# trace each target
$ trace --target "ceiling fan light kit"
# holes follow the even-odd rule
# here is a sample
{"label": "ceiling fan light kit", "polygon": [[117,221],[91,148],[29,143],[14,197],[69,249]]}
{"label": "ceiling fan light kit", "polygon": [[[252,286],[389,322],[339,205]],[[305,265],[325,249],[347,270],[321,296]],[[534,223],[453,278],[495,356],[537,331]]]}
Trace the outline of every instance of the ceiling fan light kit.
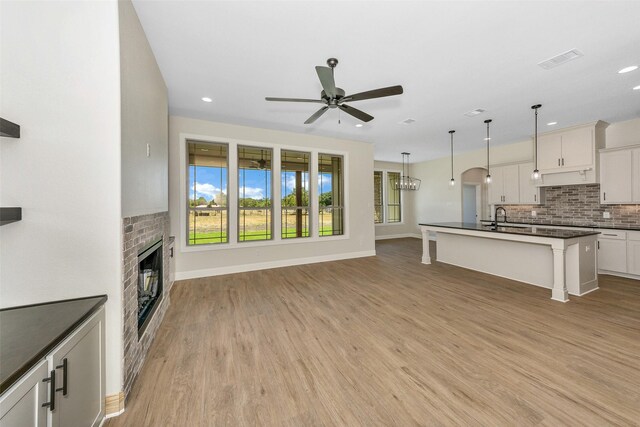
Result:
{"label": "ceiling fan light kit", "polygon": [[337,108],[358,119],[364,122],[368,122],[374,119],[374,117],[362,111],[344,103],[403,94],[403,88],[399,85],[362,92],[350,95],[346,95],[345,91],[335,85],[334,74],[334,70],[338,63],[337,58],[329,58],[327,61],[327,67],[323,66],[316,66],[315,69],[323,89],[320,95],[320,99],[286,98],[266,97],[265,101],[290,102],[299,102],[318,103],[325,104],[304,122],[306,124],[312,124],[328,110]]}

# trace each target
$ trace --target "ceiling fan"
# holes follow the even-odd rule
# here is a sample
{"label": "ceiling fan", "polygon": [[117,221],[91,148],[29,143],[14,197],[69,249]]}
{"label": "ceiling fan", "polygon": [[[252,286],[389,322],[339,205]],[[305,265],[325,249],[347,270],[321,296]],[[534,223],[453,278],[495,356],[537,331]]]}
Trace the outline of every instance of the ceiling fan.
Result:
{"label": "ceiling fan", "polygon": [[334,77],[334,69],[338,63],[337,58],[328,58],[327,63],[328,67],[320,66],[315,67],[317,73],[323,89],[319,100],[314,99],[284,98],[266,97],[266,101],[295,102],[302,102],[319,103],[326,104],[304,122],[306,124],[310,124],[314,122],[330,108],[338,108],[343,111],[364,122],[368,122],[374,119],[374,117],[362,111],[343,103],[403,94],[403,89],[400,85],[377,89],[345,96],[345,92],[343,89],[336,87]]}
{"label": "ceiling fan", "polygon": [[266,168],[266,164],[267,162],[264,158],[264,151],[260,149],[261,155],[261,159],[259,160],[252,160],[250,161],[253,166],[252,167],[260,170],[264,170]]}

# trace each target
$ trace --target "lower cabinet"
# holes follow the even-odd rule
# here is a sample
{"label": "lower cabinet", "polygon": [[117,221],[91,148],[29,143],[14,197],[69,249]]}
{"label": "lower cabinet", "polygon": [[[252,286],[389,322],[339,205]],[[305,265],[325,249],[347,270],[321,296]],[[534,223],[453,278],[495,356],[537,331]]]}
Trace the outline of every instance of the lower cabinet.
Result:
{"label": "lower cabinet", "polygon": [[626,273],[627,271],[627,243],[626,238],[620,239],[602,237],[602,234],[598,236],[598,269],[615,272]]}
{"label": "lower cabinet", "polygon": [[630,232],[628,237],[627,244],[627,263],[628,273],[631,274],[640,276],[640,232]]}
{"label": "lower cabinet", "polygon": [[49,384],[42,380],[49,377],[48,363],[46,360],[42,360],[6,392],[0,399],[0,426],[5,427],[45,427],[47,424],[47,408],[41,405],[47,401]]}
{"label": "lower cabinet", "polygon": [[47,355],[46,359],[42,361],[0,397],[0,427],[20,427],[24,426],[53,427],[99,426],[105,416],[105,319],[104,306],[94,314]]}

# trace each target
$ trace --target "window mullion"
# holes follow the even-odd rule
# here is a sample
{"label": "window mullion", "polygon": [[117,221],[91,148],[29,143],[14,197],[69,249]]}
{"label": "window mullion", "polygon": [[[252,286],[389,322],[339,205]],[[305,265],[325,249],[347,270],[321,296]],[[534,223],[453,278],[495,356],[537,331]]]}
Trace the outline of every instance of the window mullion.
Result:
{"label": "window mullion", "polygon": [[228,187],[227,203],[229,211],[228,216],[229,236],[228,241],[230,245],[237,245],[238,241],[238,223],[239,219],[238,200],[238,183],[239,179],[238,170],[238,148],[236,143],[230,143],[229,146],[229,166],[228,164],[229,175],[227,183]]}
{"label": "window mullion", "polygon": [[272,188],[271,207],[272,211],[271,215],[272,231],[272,240],[277,241],[281,241],[282,221],[282,214],[281,169],[281,151],[276,145],[272,149],[272,172],[271,174]]}

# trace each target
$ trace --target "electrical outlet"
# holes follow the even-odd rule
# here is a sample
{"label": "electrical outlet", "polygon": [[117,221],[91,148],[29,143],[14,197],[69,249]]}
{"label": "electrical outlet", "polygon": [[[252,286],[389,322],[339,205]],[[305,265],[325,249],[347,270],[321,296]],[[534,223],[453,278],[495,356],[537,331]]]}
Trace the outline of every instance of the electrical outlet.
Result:
{"label": "electrical outlet", "polygon": [[603,212],[603,218],[608,219],[612,218],[611,217],[610,212],[605,212],[607,211]]}
{"label": "electrical outlet", "polygon": [[534,217],[538,216],[537,215],[537,212],[534,210],[531,211],[531,216]]}

